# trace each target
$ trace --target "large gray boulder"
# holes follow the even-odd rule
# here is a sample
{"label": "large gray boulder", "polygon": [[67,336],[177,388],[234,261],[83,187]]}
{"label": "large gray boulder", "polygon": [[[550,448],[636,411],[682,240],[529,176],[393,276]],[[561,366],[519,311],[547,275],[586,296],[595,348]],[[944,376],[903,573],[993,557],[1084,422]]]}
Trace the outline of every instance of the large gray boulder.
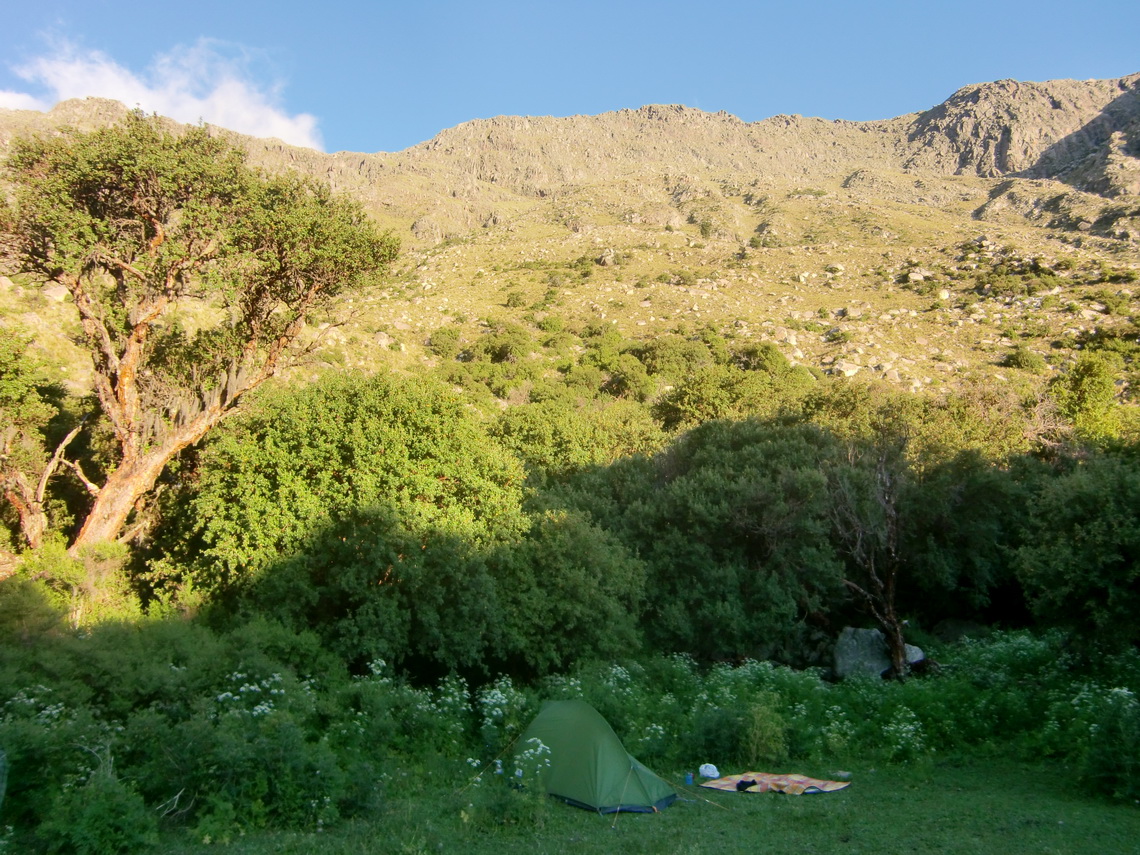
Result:
{"label": "large gray boulder", "polygon": [[[855,675],[880,676],[891,667],[889,653],[885,638],[881,631],[876,629],[858,629],[846,626],[841,633],[835,645],[834,658],[834,671],[837,678],[842,679]],[[913,665],[924,659],[924,653],[919,647],[906,644],[907,663]]]}

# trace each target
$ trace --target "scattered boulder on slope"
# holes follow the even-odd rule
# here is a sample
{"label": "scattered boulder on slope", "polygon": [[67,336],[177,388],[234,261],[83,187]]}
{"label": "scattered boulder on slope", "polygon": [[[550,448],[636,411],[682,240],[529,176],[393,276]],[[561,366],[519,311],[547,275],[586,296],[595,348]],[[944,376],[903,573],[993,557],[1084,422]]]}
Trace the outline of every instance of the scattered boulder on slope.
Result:
{"label": "scattered boulder on slope", "polygon": [[[836,676],[841,679],[856,675],[880,676],[891,667],[887,644],[882,632],[877,629],[861,629],[846,627],[841,633],[835,647],[834,656],[834,671]],[[925,654],[919,647],[906,644],[907,663],[913,665],[924,660]]]}

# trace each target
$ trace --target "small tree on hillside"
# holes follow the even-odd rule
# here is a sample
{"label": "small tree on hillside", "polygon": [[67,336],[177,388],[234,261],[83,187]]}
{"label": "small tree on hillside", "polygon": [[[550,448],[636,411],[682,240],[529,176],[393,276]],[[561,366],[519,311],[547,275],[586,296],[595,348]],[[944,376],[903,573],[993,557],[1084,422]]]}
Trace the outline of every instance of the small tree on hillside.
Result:
{"label": "small tree on hillside", "polygon": [[55,453],[48,452],[45,432],[58,411],[56,403],[63,391],[50,387],[40,375],[39,366],[29,353],[30,338],[10,328],[0,327],[0,489],[9,507],[14,513],[25,544],[33,548],[41,546],[47,527],[47,492],[49,481],[59,468],[65,450],[79,430],[73,427],[55,446]]}
{"label": "small tree on hillside", "polygon": [[1116,380],[1123,368],[1123,358],[1113,351],[1087,351],[1082,353],[1069,371],[1054,380],[1049,391],[1060,413],[1069,421],[1080,438],[1097,442],[1119,436],[1121,427],[1121,409],[1116,399]]}
{"label": "small tree on hillside", "polygon": [[278,372],[297,352],[298,338],[309,315],[328,307],[341,292],[365,284],[392,262],[399,246],[393,236],[377,233],[356,203],[334,197],[327,188],[293,175],[267,176],[246,165],[244,152],[202,128],[171,132],[158,120],[136,113],[110,129],[17,141],[7,165],[7,176],[15,185],[15,206],[3,216],[5,256],[12,267],[39,280],[62,283],[71,293],[94,368],[95,395],[115,441],[103,473],[76,471],[93,498],[71,549],[117,538],[168,462],[234,410],[241,396]]}
{"label": "small tree on hillside", "polygon": [[905,679],[908,669],[902,620],[897,609],[898,586],[903,565],[900,549],[902,534],[901,507],[907,469],[904,453],[906,440],[883,438],[865,450],[852,446],[849,465],[836,467],[831,476],[832,516],[836,540],[848,560],[843,583],[860,605],[875,619],[885,636],[893,674],[898,679]]}

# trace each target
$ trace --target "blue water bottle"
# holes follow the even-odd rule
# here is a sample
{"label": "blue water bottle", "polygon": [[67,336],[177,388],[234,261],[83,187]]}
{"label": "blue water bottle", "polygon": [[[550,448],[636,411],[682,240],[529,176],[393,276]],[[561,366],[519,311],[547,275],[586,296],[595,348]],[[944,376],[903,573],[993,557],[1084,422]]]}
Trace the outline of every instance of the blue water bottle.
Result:
{"label": "blue water bottle", "polygon": [[694,777],[692,772],[686,772],[685,777],[685,784],[691,787],[694,783]]}

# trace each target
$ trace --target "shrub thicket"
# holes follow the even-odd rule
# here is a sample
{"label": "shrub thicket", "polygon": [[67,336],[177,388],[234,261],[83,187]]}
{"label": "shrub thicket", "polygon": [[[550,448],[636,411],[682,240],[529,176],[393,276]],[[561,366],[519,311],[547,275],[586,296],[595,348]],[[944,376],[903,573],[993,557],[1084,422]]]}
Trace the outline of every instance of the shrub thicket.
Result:
{"label": "shrub thicket", "polygon": [[[1102,792],[1134,799],[1140,667],[1133,652],[1138,464],[1129,450],[1027,456],[1019,405],[984,391],[921,401],[803,375],[760,347],[729,352],[707,335],[698,341],[708,360],[651,409],[636,401],[559,395],[504,412],[488,425],[450,391],[429,382],[344,376],[266,394],[186,463],[141,572],[153,605],[199,607],[199,617],[96,622],[132,599],[113,555],[72,559],[52,540],[0,592],[0,679],[13,690],[0,700],[0,740],[13,766],[6,815],[30,848],[142,851],[160,828],[181,827],[215,841],[262,827],[316,828],[376,808],[391,761],[487,764],[509,745],[544,697],[586,697],[610,719],[635,755],[664,768],[690,767],[696,758],[754,766],[799,761],[912,762],[955,751],[1059,757]],[[826,682],[819,670],[795,671],[774,662],[826,664],[827,642],[844,622],[871,622],[848,592],[862,570],[852,536],[878,546],[861,554],[898,575],[891,608],[923,626],[961,617],[1057,625],[1055,635],[1005,634],[939,651],[940,672],[904,683]],[[637,354],[611,329],[590,334],[590,358],[572,368],[595,391],[635,362],[650,380],[674,353]],[[543,807],[491,787],[466,802],[475,824],[535,820]],[[1058,399],[1094,414],[1099,373],[1082,369],[1057,386]],[[720,412],[762,412],[767,418],[712,420]],[[669,441],[653,412],[673,426],[693,425]],[[485,359],[466,364],[513,371],[513,363]],[[844,517],[840,484],[860,512]],[[696,354],[697,339],[680,339],[678,352]]]}
{"label": "shrub thicket", "polygon": [[701,658],[770,654],[787,646],[803,629],[803,614],[817,610],[839,585],[838,562],[828,540],[827,489],[821,467],[842,452],[832,438],[810,426],[790,427],[751,421],[738,423],[712,422],[699,427],[655,458],[621,461],[605,470],[586,471],[566,485],[564,500],[587,511],[645,561],[650,582],[644,627],[649,643],[661,649],[691,652]]}
{"label": "shrub thicket", "polygon": [[1098,638],[1120,646],[1140,644],[1140,630],[1134,618],[1140,606],[1140,461],[1116,454],[1098,454],[1075,462],[1051,478],[1038,480],[1025,509],[1026,537],[1016,556],[1017,573],[1028,592],[1033,611],[1043,621],[1077,629],[1083,638]]}
{"label": "shrub thicket", "polygon": [[[218,843],[259,827],[318,830],[345,817],[376,811],[395,768],[414,769],[440,762],[456,787],[479,773],[494,776],[497,757],[510,773],[518,748],[513,742],[545,698],[583,697],[607,716],[633,755],[666,773],[711,760],[726,768],[807,763],[832,767],[859,762],[922,762],[933,756],[962,754],[1059,758],[1094,788],[1121,798],[1135,799],[1135,771],[1140,761],[1140,655],[1081,651],[1060,634],[1003,633],[930,650],[942,668],[904,683],[863,679],[831,684],[818,669],[798,670],[758,661],[706,666],[681,653],[580,664],[526,686],[502,675],[475,688],[455,674],[414,686],[377,658],[352,677],[312,634],[261,618],[234,630],[212,630],[183,618],[128,625],[103,624],[77,634],[45,621],[32,630],[24,611],[5,611],[0,626],[0,673],[6,686],[23,686],[0,703],[0,738],[12,766],[5,816],[23,850],[146,851],[160,829],[184,828]],[[521,822],[542,806],[519,803],[493,788],[466,798],[479,822],[502,821],[502,811],[523,811]]]}
{"label": "shrub thicket", "polygon": [[1042,374],[1046,368],[1045,358],[1023,345],[1018,345],[1009,353],[1005,357],[1002,364],[1035,374]]}
{"label": "shrub thicket", "polygon": [[304,552],[307,541],[346,514],[379,507],[395,515],[410,533],[436,531],[480,545],[519,530],[525,525],[521,509],[523,471],[517,459],[489,438],[482,424],[458,397],[434,383],[395,378],[331,375],[301,390],[282,389],[267,395],[245,415],[228,422],[213,436],[200,456],[196,483],[158,539],[162,557],[152,561],[151,578],[160,585],[190,572],[198,588],[220,588],[252,578],[283,558]]}

